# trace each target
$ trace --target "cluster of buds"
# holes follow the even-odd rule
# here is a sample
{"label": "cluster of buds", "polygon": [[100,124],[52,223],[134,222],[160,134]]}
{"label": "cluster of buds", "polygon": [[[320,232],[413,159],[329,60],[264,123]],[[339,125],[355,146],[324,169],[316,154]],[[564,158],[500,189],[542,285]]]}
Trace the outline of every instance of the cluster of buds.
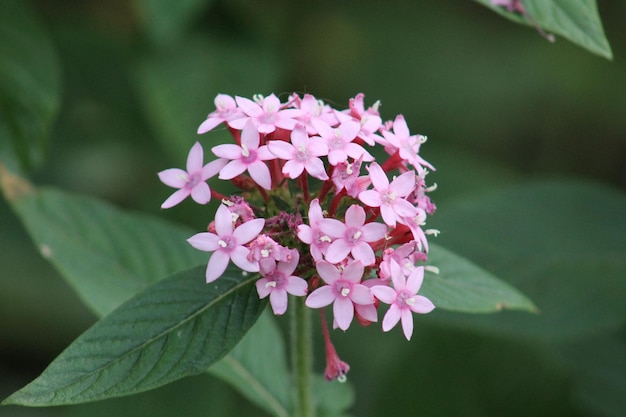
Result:
{"label": "cluster of buds", "polygon": [[[413,313],[427,313],[434,309],[432,302],[418,293],[423,280],[428,250],[427,236],[437,231],[424,229],[425,219],[436,210],[426,193],[436,188],[426,186],[426,175],[433,167],[419,155],[420,146],[427,140],[423,135],[411,135],[402,115],[383,123],[378,111],[379,103],[365,109],[362,93],[350,100],[348,109],[339,111],[310,95],[291,95],[284,104],[274,95],[250,99],[219,94],[215,99],[216,108],[199,127],[198,133],[202,134],[224,124],[234,138],[234,143],[216,145],[210,149],[217,158],[205,165],[202,146],[197,142],[189,153],[186,170],[170,169],[158,173],[165,185],[178,188],[163,204],[163,208],[170,208],[189,197],[201,205],[219,197],[221,203],[207,231],[192,236],[188,241],[194,248],[212,253],[207,266],[206,281],[211,282],[219,278],[231,261],[244,271],[261,274],[256,285],[260,298],[269,297],[273,312],[278,315],[286,312],[289,295],[305,297],[309,308],[321,309],[333,304],[333,327],[347,330],[354,318],[364,325],[377,321],[380,303],[389,305],[382,322],[382,331],[388,331],[400,322],[405,336],[410,340],[413,330]],[[242,191],[229,198],[209,188],[207,180],[217,175],[221,180],[229,180]],[[327,369],[327,377],[332,378],[346,371],[344,364],[336,361],[335,371]]]}

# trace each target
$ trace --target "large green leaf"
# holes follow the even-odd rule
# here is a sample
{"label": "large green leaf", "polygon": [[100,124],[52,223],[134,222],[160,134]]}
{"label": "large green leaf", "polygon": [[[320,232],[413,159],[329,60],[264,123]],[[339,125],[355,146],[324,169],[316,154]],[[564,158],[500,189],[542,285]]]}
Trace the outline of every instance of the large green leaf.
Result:
{"label": "large green leaf", "polygon": [[79,197],[50,188],[35,188],[23,180],[3,169],[0,173],[4,193],[25,226],[43,256],[49,260],[72,286],[87,305],[102,317],[149,284],[163,277],[206,261],[206,254],[191,248],[185,241],[193,232],[144,215],[125,213],[106,203],[85,197]]}
{"label": "large green leaf", "polygon": [[0,109],[0,161],[14,170],[29,169],[41,162],[48,133],[60,102],[60,71],[58,61],[49,39],[40,26],[26,2],[19,0],[8,0],[0,2]]}
{"label": "large green leaf", "polygon": [[209,372],[227,381],[253,402],[277,417],[289,417],[291,408],[291,385],[287,363],[287,357],[281,333],[270,313],[266,311],[238,345],[232,350],[230,354],[210,368]]}
{"label": "large green leaf", "polygon": [[432,244],[429,252],[428,263],[439,268],[440,274],[427,273],[420,293],[430,299],[437,308],[448,310],[472,313],[485,313],[498,311],[505,309],[536,311],[535,307],[529,299],[510,285],[458,255],[437,245]]}
{"label": "large green leaf", "polygon": [[36,406],[44,406],[79,403],[133,394],[158,387],[185,376],[201,373],[229,352],[255,322],[267,302],[258,299],[254,283],[256,276],[242,273],[234,268],[227,271],[220,279],[207,286],[204,281],[204,265],[174,275],[147,288],[90,328],[55,359],[40,377],[8,398],[2,403]]}
{"label": "large green leaf", "polygon": [[[605,36],[595,0],[525,0],[523,4],[527,12],[541,28],[547,31],[562,35],[574,43],[594,53],[609,59],[613,57],[609,43]],[[510,13],[505,8],[492,5],[490,0],[475,0],[516,22],[531,25],[531,21],[516,13]]]}

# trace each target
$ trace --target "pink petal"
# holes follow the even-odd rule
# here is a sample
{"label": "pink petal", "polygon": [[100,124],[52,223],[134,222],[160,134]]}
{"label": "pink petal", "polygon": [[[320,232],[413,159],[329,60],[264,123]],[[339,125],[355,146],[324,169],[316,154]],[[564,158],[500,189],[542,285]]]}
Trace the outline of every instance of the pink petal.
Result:
{"label": "pink petal", "polygon": [[375,190],[367,190],[359,193],[358,198],[365,204],[370,207],[378,207],[382,205],[382,203],[379,192]]}
{"label": "pink petal", "polygon": [[217,94],[214,100],[215,105],[218,110],[235,109],[236,107],[236,103],[234,99],[230,95],[222,94]]}
{"label": "pink petal", "polygon": [[272,153],[269,149],[267,145],[262,145],[264,146],[260,146],[257,150],[257,158],[262,161],[271,160],[277,159],[276,155]]}
{"label": "pink petal", "polygon": [[371,288],[371,291],[374,295],[377,298],[381,301],[387,304],[393,304],[396,298],[396,291],[390,287],[381,285],[376,285]]}
{"label": "pink petal", "polygon": [[338,149],[333,149],[329,151],[328,158],[330,164],[334,166],[347,160],[347,155],[344,150]]}
{"label": "pink petal", "polygon": [[317,227],[325,234],[329,236],[337,238],[342,237],[346,229],[346,225],[340,221],[335,219],[325,218],[317,221]]}
{"label": "pink petal", "polygon": [[301,161],[293,160],[288,160],[285,164],[282,169],[283,174],[287,175],[290,178],[294,179],[300,176],[304,170],[305,166]]}
{"label": "pink petal", "polygon": [[338,279],[339,279],[341,275],[336,267],[325,261],[321,261],[316,263],[316,269],[321,278],[328,284],[331,285]]}
{"label": "pink petal", "polygon": [[248,166],[248,171],[250,175],[255,182],[266,190],[270,190],[272,182],[270,173],[269,169],[265,163],[261,161],[256,161]]}
{"label": "pink petal", "polygon": [[184,188],[178,190],[171,195],[162,203],[161,208],[165,209],[170,208],[178,204],[188,197],[192,193],[188,189]]}
{"label": "pink petal", "polygon": [[343,122],[338,128],[341,132],[342,137],[346,142],[351,141],[355,139],[361,128],[360,122],[352,120],[348,120],[350,121]]}
{"label": "pink petal", "polygon": [[209,187],[206,182],[201,182],[196,185],[191,191],[192,199],[196,202],[200,204],[204,204],[208,203],[211,199],[211,192]]}
{"label": "pink petal", "polygon": [[270,302],[273,311],[275,315],[280,315],[284,314],[287,308],[288,302],[287,292],[281,288],[275,288],[270,294]]}
{"label": "pink petal", "polygon": [[389,186],[389,182],[387,176],[383,170],[376,162],[369,164],[368,168],[369,176],[375,189],[379,191],[386,191]]}
{"label": "pink petal", "polygon": [[395,211],[388,205],[384,204],[380,206],[381,215],[383,219],[383,220],[388,226],[395,227],[397,218]]}
{"label": "pink petal", "polygon": [[325,285],[313,291],[306,299],[305,305],[310,308],[319,308],[324,307],[330,304],[335,300],[335,296],[332,288],[328,285]]}
{"label": "pink petal", "polygon": [[297,125],[293,130],[290,136],[293,147],[298,149],[302,146],[308,149],[309,142],[309,138],[305,128],[301,125]]}
{"label": "pink petal", "polygon": [[330,127],[330,125],[323,121],[318,118],[312,118],[311,123],[320,136],[326,139],[333,138],[334,136],[334,132],[333,128]]}
{"label": "pink petal", "polygon": [[363,305],[355,304],[354,307],[357,313],[363,318],[371,322],[377,322],[378,320],[377,314],[377,310],[374,304]]}
{"label": "pink petal", "polygon": [[387,227],[385,224],[376,222],[371,222],[361,227],[362,236],[361,237],[363,241],[370,242],[374,242],[381,239],[386,235],[387,231]]}
{"label": "pink petal", "polygon": [[231,161],[221,169],[219,176],[220,179],[231,179],[236,177],[241,174],[247,169],[247,165],[237,159]]}
{"label": "pink petal", "polygon": [[348,245],[342,238],[331,243],[327,250],[326,256],[326,260],[331,263],[335,264],[341,262],[346,259],[351,250],[351,246]]}
{"label": "pink petal", "polygon": [[201,170],[203,166],[203,148],[199,142],[195,142],[190,151],[188,155],[187,162],[186,166],[189,173],[194,173]]}
{"label": "pink petal", "polygon": [[218,236],[230,236],[233,232],[233,220],[232,215],[230,211],[227,206],[221,204],[216,211],[214,224]]}
{"label": "pink petal", "polygon": [[309,219],[309,224],[312,225],[316,225],[317,221],[323,219],[323,215],[321,207],[319,203],[319,200],[317,198],[311,201],[308,213]]}
{"label": "pink petal", "polygon": [[354,315],[354,307],[350,299],[346,298],[337,298],[333,305],[333,314],[339,328],[345,331],[349,327]]}
{"label": "pink petal", "polygon": [[361,305],[366,305],[373,304],[374,299],[369,288],[361,284],[356,284],[358,285],[354,285],[350,294],[350,299],[355,303]]}
{"label": "pink petal", "polygon": [[280,107],[280,101],[273,92],[270,96],[264,98],[262,106],[264,112],[269,113],[274,113],[279,111]]}
{"label": "pink petal", "polygon": [[198,233],[187,239],[187,242],[193,247],[199,250],[211,252],[217,250],[219,246],[218,243],[219,237],[212,233],[206,232]]}
{"label": "pink petal", "polygon": [[386,332],[390,330],[397,324],[400,319],[401,315],[401,310],[394,304],[392,304],[389,309],[386,313],[383,319],[382,326],[382,330]]}
{"label": "pink petal", "polygon": [[392,259],[390,263],[391,274],[391,278],[393,283],[394,289],[398,292],[406,289],[406,279],[404,275],[403,271],[400,265],[396,261]]}
{"label": "pink petal", "polygon": [[348,227],[352,227],[360,229],[364,224],[366,217],[365,211],[360,205],[353,204],[346,210],[345,217],[345,222]]}
{"label": "pink petal", "polygon": [[417,267],[410,275],[407,280],[406,289],[412,294],[417,294],[422,284],[424,276],[424,267]]}
{"label": "pink petal", "polygon": [[262,299],[266,297],[271,293],[270,288],[272,288],[265,285],[270,281],[266,278],[261,278],[263,279],[260,279],[255,282],[256,288],[260,298]]}
{"label": "pink petal", "polygon": [[318,137],[312,137],[308,145],[308,148],[312,155],[318,157],[325,156],[329,153],[328,145],[324,142]]}
{"label": "pink petal", "polygon": [[421,314],[425,314],[430,312],[434,310],[435,306],[429,299],[423,296],[417,295],[414,298],[414,302],[410,309],[415,312]]}
{"label": "pink petal", "polygon": [[[372,248],[368,243],[364,242],[360,242],[351,248],[351,252],[355,260],[358,260],[362,262],[364,266],[368,266],[374,264],[376,260],[375,258],[375,254]],[[330,253],[330,246],[329,251]]]}
{"label": "pink petal", "polygon": [[184,187],[186,183],[189,176],[187,172],[181,169],[177,168],[170,168],[172,169],[167,169],[158,173],[159,178],[164,184],[174,188],[180,188]]}
{"label": "pink petal", "polygon": [[291,259],[287,262],[279,262],[277,266],[277,270],[281,272],[287,276],[291,275],[296,268],[299,262],[300,256],[297,250],[292,251]]}
{"label": "pink petal", "polygon": [[361,146],[355,143],[348,143],[345,148],[345,151],[347,155],[355,159],[359,159],[360,158],[364,161],[369,162],[374,161],[374,157]]}
{"label": "pink petal", "polygon": [[363,277],[364,269],[363,264],[359,261],[353,261],[347,265],[344,269],[342,274],[342,278],[350,281],[353,283],[359,283]]}
{"label": "pink petal", "polygon": [[247,116],[255,117],[263,113],[262,108],[258,104],[251,100],[243,97],[236,96],[235,99],[238,106]]}
{"label": "pink petal", "polygon": [[393,180],[389,188],[391,191],[395,192],[398,197],[405,197],[413,191],[415,187],[415,173],[412,171],[407,171]]}
{"label": "pink petal", "polygon": [[294,147],[291,144],[281,140],[273,140],[268,143],[268,150],[272,153],[277,157],[281,159],[288,160],[292,159],[295,151]]}
{"label": "pink petal", "polygon": [[306,296],[308,289],[308,283],[304,279],[294,276],[290,276],[287,280],[287,284],[285,287],[286,291],[291,294],[297,296]]}
{"label": "pink petal", "polygon": [[312,176],[321,180],[326,180],[329,178],[327,174],[323,163],[321,159],[317,158],[311,158],[306,162],[305,167],[308,173]]}
{"label": "pink petal", "polygon": [[309,226],[305,225],[299,225],[298,228],[297,235],[300,240],[305,243],[310,244],[312,243],[313,237],[312,229]]}
{"label": "pink petal", "polygon": [[221,251],[215,251],[209,260],[206,271],[206,282],[208,283],[212,282],[221,277],[225,270],[228,265],[230,258],[227,254]]}
{"label": "pink petal", "polygon": [[217,156],[221,158],[225,158],[229,160],[233,160],[241,158],[241,147],[234,144],[223,144],[214,146],[211,150]]}
{"label": "pink petal", "polygon": [[409,138],[410,134],[408,127],[404,118],[403,115],[397,115],[393,123],[393,129],[394,133],[400,137],[405,138]]}
{"label": "pink petal", "polygon": [[401,313],[402,326],[403,332],[407,340],[410,340],[413,332],[413,317],[410,309],[403,309]]}
{"label": "pink petal", "polygon": [[265,224],[265,219],[261,218],[250,220],[240,225],[236,228],[232,234],[236,240],[238,245],[243,245],[249,242],[257,237],[263,228]]}
{"label": "pink petal", "polygon": [[249,120],[244,127],[241,133],[241,141],[242,149],[244,146],[248,149],[256,150],[259,146],[260,142],[260,135],[256,128],[251,120]]}
{"label": "pink petal", "polygon": [[214,176],[228,163],[227,159],[220,158],[207,163],[202,169],[202,180],[205,181],[210,178]]}
{"label": "pink petal", "polygon": [[394,211],[399,215],[403,217],[414,217],[418,214],[417,209],[414,205],[405,200],[401,198],[396,198],[392,203]]}
{"label": "pink petal", "polygon": [[197,132],[198,134],[202,134],[207,132],[213,129],[224,121],[221,117],[211,116],[210,116],[198,127]]}
{"label": "pink petal", "polygon": [[238,246],[230,253],[230,257],[234,264],[238,266],[242,270],[250,272],[259,272],[259,267],[258,262],[254,261],[249,261],[247,258],[250,252],[248,248],[242,246]]}

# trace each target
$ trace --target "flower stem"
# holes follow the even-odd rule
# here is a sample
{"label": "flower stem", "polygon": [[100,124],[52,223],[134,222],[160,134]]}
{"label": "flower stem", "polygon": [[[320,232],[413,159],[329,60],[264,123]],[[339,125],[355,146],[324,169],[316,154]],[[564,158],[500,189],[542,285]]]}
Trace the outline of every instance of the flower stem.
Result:
{"label": "flower stem", "polygon": [[311,316],[310,311],[305,305],[305,297],[294,297],[293,307],[290,308],[291,314],[291,353],[293,378],[295,385],[295,415],[298,417],[312,417],[315,415],[313,406],[311,385],[312,369],[312,351],[311,334],[312,330],[311,325]]}

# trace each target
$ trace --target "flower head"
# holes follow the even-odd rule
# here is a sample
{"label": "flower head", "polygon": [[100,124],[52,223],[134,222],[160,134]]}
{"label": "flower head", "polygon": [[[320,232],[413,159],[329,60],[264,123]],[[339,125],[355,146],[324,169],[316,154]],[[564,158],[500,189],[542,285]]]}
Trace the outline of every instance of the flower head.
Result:
{"label": "flower head", "polygon": [[308,286],[307,282],[302,278],[292,275],[297,267],[299,259],[299,253],[294,250],[292,255],[287,262],[280,262],[273,261],[273,265],[269,264],[263,264],[260,271],[263,277],[256,282],[256,288],[261,299],[270,296],[270,302],[273,312],[277,315],[283,315],[287,309],[288,299],[287,293],[297,296],[305,296],[307,292]]}

